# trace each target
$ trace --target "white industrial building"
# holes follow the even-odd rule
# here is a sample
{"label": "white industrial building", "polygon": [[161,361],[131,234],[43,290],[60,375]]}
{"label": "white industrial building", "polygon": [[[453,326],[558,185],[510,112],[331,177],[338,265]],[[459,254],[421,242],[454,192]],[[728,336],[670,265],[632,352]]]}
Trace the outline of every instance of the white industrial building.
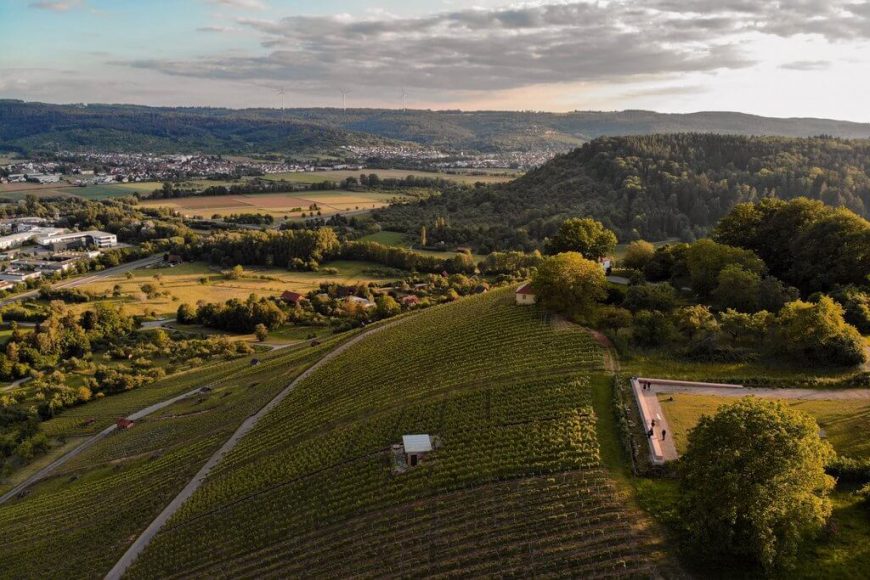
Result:
{"label": "white industrial building", "polygon": [[52,234],[36,238],[36,243],[45,247],[51,247],[54,249],[65,249],[73,247],[85,247],[110,248],[117,245],[117,236],[114,234],[93,230],[88,231]]}

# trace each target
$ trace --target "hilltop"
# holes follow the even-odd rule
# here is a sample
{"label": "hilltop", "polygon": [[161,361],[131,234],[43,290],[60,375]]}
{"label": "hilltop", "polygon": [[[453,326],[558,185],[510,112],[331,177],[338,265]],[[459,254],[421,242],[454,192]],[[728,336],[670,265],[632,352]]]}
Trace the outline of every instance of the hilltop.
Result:
{"label": "hilltop", "polygon": [[453,152],[564,151],[600,136],[683,132],[698,132],[806,137],[823,134],[844,138],[870,138],[870,124],[811,118],[771,118],[732,112],[704,112],[685,114],[668,114],[635,110],[608,112],[586,111],[559,113],[516,111],[457,111],[311,108],[287,109],[232,109],[196,107],[154,107],[109,104],[60,105],[0,99],[0,151],[103,150],[157,152],[264,153],[298,154],[331,151],[341,146],[404,145],[435,147]]}
{"label": "hilltop", "polygon": [[[789,199],[802,196],[820,200],[832,206],[843,206],[866,218],[870,213],[870,141],[826,138],[751,137],[708,133],[613,137],[601,137],[551,161],[508,184],[453,191],[412,204],[392,206],[376,213],[384,228],[416,233],[423,224],[429,228],[429,241],[473,245],[484,251],[505,248],[534,248],[554,234],[560,222],[570,216],[589,215],[603,222],[623,240],[637,239],[660,240],[676,237],[689,241],[706,234],[735,204],[770,197]],[[440,229],[431,227],[438,218],[446,218],[449,227]]]}

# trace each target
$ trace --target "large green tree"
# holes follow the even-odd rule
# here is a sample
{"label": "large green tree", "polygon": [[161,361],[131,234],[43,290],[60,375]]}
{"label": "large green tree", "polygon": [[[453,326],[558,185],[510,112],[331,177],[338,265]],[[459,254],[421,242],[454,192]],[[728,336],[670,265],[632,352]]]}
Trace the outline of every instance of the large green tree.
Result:
{"label": "large green tree", "polygon": [[865,361],[864,342],[858,330],[844,321],[844,308],[827,295],[821,295],[816,303],[797,301],[786,303],[778,317],[776,348],[782,353],[798,362],[810,362],[823,365],[838,365],[849,366],[861,364]]}
{"label": "large green tree", "polygon": [[541,303],[546,307],[556,311],[583,318],[591,318],[595,305],[606,297],[606,282],[603,270],[597,263],[586,259],[577,252],[564,252],[543,260],[532,281],[532,287]]}
{"label": "large green tree", "polygon": [[825,474],[825,464],[835,456],[831,446],[820,439],[818,426],[813,418],[781,403],[748,397],[719,409],[714,416],[704,416],[690,433],[687,452],[680,461],[680,486],[682,495],[679,510],[687,541],[695,554],[706,560],[744,562],[749,559],[769,571],[792,562],[802,541],[818,532],[831,514],[831,505],[827,497],[834,484],[833,479]]}
{"label": "large green tree", "polygon": [[565,252],[578,252],[588,259],[595,260],[608,255],[612,252],[617,242],[616,235],[600,222],[591,218],[571,218],[562,223],[557,234],[550,241],[548,247],[549,253],[554,254]]}
{"label": "large green tree", "polygon": [[708,298],[719,284],[719,275],[727,266],[739,266],[745,271],[757,274],[763,273],[765,266],[764,262],[756,255],[752,251],[715,242],[709,239],[702,239],[690,245],[686,254],[686,263],[692,288],[701,298]]}

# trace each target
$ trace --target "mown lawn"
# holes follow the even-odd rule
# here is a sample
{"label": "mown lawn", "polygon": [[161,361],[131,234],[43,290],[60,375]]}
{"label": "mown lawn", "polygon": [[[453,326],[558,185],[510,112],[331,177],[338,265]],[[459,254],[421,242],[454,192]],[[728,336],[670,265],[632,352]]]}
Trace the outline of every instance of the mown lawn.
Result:
{"label": "mown lawn", "polygon": [[[784,399],[783,402],[794,408],[808,413],[816,419],[827,438],[839,454],[859,458],[870,458],[870,400],[810,400]],[[737,398],[678,393],[668,394],[662,393],[657,396],[670,426],[678,452],[683,454],[686,450],[688,432],[696,425],[702,415],[715,413],[719,406],[735,402]]]}

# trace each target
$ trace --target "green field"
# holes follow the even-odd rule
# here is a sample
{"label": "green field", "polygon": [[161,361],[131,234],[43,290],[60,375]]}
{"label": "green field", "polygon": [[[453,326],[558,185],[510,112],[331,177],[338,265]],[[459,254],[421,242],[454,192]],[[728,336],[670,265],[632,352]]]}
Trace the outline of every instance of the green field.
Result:
{"label": "green field", "polygon": [[[261,356],[262,364],[252,367],[247,360],[209,368],[85,406],[77,418],[65,412],[52,427],[57,433],[76,434],[83,417],[97,416],[96,429],[133,409],[154,401],[155,393],[162,391],[159,401],[195,386],[209,386],[213,389],[178,402],[138,422],[132,429],[111,434],[65,465],[55,475],[33,487],[28,496],[0,505],[0,569],[3,577],[28,578],[94,578],[106,573],[132,540],[146,526],[244,419],[259,409],[299,373],[334,345],[336,340],[315,349],[287,350]],[[62,552],[64,556],[47,558],[46,554]]]}
{"label": "green field", "polygon": [[[602,351],[581,328],[542,321],[539,310],[514,306],[511,290],[500,290],[427,310],[402,320],[344,352],[307,378],[233,450],[144,552],[130,571],[130,577],[164,577],[170,574],[241,577],[292,577],[509,575],[525,577],[551,574],[635,576],[649,574],[653,563],[643,517],[627,508],[600,462],[588,377],[602,366]],[[437,438],[438,448],[419,466],[399,475],[392,472],[390,447],[408,433],[429,433]]]}
{"label": "green field", "polygon": [[[824,432],[826,437],[839,454],[855,458],[870,458],[870,438],[860,435],[870,433],[870,400],[806,400],[785,399],[781,401],[796,409],[808,413],[815,418]],[[713,415],[720,405],[735,402],[735,398],[681,393],[661,394],[657,396],[670,426],[678,452],[682,454],[686,449],[688,431],[695,426],[702,415]]]}

